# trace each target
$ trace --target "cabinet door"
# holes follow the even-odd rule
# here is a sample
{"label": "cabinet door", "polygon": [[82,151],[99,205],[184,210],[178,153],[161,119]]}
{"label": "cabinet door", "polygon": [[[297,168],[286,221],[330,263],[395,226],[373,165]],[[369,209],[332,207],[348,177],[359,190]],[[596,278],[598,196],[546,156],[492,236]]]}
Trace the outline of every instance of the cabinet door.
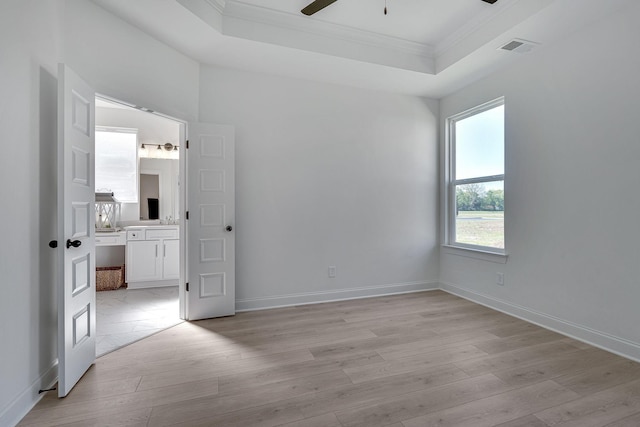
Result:
{"label": "cabinet door", "polygon": [[179,279],[180,274],[179,255],[179,240],[163,240],[163,280],[175,279]]}
{"label": "cabinet door", "polygon": [[162,280],[162,274],[161,241],[129,241],[127,244],[127,251],[126,270],[127,282],[135,282],[157,280]]}

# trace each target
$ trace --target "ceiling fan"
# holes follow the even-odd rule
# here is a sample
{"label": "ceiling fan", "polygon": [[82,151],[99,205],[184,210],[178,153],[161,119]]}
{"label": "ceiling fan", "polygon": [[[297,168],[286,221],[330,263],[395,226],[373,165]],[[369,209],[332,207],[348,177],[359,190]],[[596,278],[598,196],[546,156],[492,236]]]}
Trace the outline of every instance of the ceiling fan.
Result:
{"label": "ceiling fan", "polygon": [[[338,0],[315,0],[301,10],[302,13],[308,16],[312,15],[337,1]],[[493,5],[498,0],[480,0]],[[386,6],[385,8],[385,15],[386,13]]]}

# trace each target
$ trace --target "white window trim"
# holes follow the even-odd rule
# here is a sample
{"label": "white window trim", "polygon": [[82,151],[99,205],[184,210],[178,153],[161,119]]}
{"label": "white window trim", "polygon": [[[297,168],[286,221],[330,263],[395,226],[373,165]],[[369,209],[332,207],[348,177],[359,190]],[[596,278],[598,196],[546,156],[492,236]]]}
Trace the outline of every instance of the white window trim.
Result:
{"label": "white window trim", "polygon": [[497,263],[506,264],[509,256],[505,253],[498,253],[491,251],[480,250],[478,246],[469,247],[455,246],[444,244],[442,246],[444,253],[464,257]]}
{"label": "white window trim", "polygon": [[505,181],[505,174],[482,177],[478,177],[467,179],[455,180],[455,146],[453,142],[455,137],[455,123],[464,119],[505,104],[505,97],[500,97],[486,103],[479,105],[447,118],[445,130],[445,210],[444,232],[445,240],[442,246],[446,253],[454,255],[464,256],[499,263],[507,263],[506,240],[505,241],[505,249],[460,243],[455,241],[455,217],[452,213],[456,211],[456,202],[455,189],[457,185],[486,182]]}

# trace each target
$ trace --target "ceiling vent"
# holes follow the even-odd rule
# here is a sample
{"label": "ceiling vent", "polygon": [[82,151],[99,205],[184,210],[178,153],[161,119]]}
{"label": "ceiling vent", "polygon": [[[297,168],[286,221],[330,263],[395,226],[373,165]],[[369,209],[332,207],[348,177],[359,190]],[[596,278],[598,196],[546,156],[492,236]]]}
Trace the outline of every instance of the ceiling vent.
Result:
{"label": "ceiling vent", "polygon": [[521,39],[513,39],[499,48],[498,50],[502,50],[519,53],[527,53],[540,44],[533,42]]}

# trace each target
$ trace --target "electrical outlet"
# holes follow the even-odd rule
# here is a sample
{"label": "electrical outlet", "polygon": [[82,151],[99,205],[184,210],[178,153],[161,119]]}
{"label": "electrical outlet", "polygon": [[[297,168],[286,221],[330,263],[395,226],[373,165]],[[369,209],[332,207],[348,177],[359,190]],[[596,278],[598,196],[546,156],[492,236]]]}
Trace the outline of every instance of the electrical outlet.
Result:
{"label": "electrical outlet", "polygon": [[329,266],[328,269],[328,277],[331,278],[335,278],[336,276],[336,267],[334,266]]}
{"label": "electrical outlet", "polygon": [[496,274],[496,284],[502,286],[504,286],[504,273],[499,272],[497,273]]}

